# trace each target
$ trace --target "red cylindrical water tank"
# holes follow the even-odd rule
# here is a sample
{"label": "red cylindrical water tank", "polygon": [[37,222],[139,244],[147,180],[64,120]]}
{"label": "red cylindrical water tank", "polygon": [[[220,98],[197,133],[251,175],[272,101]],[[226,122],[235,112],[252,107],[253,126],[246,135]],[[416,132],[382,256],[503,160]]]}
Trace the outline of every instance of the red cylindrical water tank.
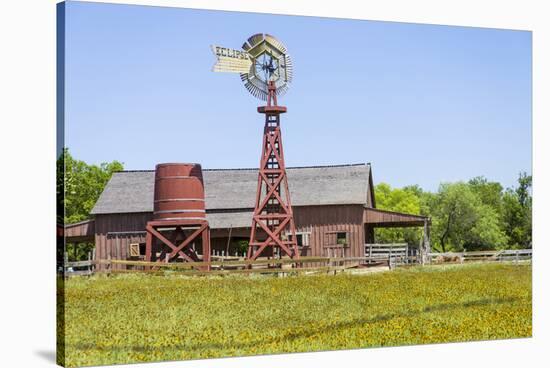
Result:
{"label": "red cylindrical water tank", "polygon": [[200,164],[188,163],[163,163],[156,166],[155,176],[154,203],[154,220],[206,220],[205,212],[204,189],[202,174],[202,169]]}

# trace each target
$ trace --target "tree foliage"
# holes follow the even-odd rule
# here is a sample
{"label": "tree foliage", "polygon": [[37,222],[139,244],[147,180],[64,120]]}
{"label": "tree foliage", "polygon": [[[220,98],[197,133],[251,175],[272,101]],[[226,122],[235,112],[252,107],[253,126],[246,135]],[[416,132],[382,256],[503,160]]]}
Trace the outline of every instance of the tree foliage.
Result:
{"label": "tree foliage", "polygon": [[[442,183],[435,193],[426,192],[416,185],[393,189],[383,182],[375,187],[375,194],[378,208],[392,211],[426,215],[432,218],[431,242],[434,249],[441,251],[481,250],[530,247],[532,239],[531,234],[531,212],[532,206],[531,187],[532,177],[522,172],[518,180],[518,187],[504,190],[500,183],[488,181],[485,177],[476,177],[467,182]],[[404,241],[410,244],[419,244],[422,234],[420,229],[404,228],[406,229],[376,229],[377,242],[399,242]]]}
{"label": "tree foliage", "polygon": [[[123,170],[123,164],[117,161],[113,161],[109,163],[102,163],[99,165],[91,165],[72,157],[67,148],[65,148],[57,161],[57,222],[60,224],[70,224],[85,220],[90,217],[90,212],[98,199],[113,172]],[[94,247],[93,243],[64,243],[58,244],[58,262],[62,261],[64,252],[66,252],[70,261],[78,261],[87,259],[89,253]]]}
{"label": "tree foliage", "polygon": [[85,242],[80,242],[78,243],[66,243],[65,250],[67,254],[68,260],[70,262],[87,260],[91,253],[95,247],[95,243]]}
{"label": "tree foliage", "polygon": [[[93,207],[111,176],[113,172],[123,170],[123,164],[117,161],[113,161],[109,163],[102,163],[99,165],[92,165],[80,160],[74,159],[67,148],[65,148],[61,157],[58,158],[57,166],[57,187],[59,199],[58,204],[64,207],[64,210],[58,211],[58,216],[62,216],[66,224],[82,221],[88,218]],[[63,196],[59,196],[62,192]]]}
{"label": "tree foliage", "polygon": [[519,186],[515,189],[507,189],[503,196],[503,214],[504,230],[508,237],[511,247],[516,248],[530,248],[532,244],[532,200],[531,193],[532,177],[525,174],[521,173],[518,180]]}
{"label": "tree foliage", "polygon": [[461,250],[465,249],[474,250],[501,248],[506,246],[507,240],[501,225],[501,219],[497,209],[491,205],[484,203],[483,197],[475,185],[460,182],[456,183],[445,183],[440,186],[436,199],[433,204],[432,211],[434,215],[434,224],[433,233],[435,237],[434,242],[442,251],[451,250]]}
{"label": "tree foliage", "polygon": [[[380,183],[375,188],[375,195],[377,208],[397,212],[413,214],[420,214],[422,190],[417,186],[408,187],[401,189],[396,188],[392,189],[391,186],[385,183]],[[421,230],[414,228],[377,228],[375,231],[375,236],[378,242],[387,243],[406,242],[410,244],[418,244],[422,235]]]}

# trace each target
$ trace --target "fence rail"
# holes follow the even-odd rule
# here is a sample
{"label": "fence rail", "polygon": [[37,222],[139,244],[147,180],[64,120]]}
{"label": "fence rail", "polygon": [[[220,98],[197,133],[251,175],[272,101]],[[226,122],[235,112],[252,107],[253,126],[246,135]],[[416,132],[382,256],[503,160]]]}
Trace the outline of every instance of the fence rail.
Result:
{"label": "fence rail", "polygon": [[415,263],[418,261],[415,249],[409,248],[408,243],[388,243],[384,244],[376,243],[369,244],[368,242],[365,246],[365,255],[368,259],[369,264],[372,263],[387,262],[390,268],[411,263]]}
{"label": "fence rail", "polygon": [[73,261],[69,262],[67,253],[64,254],[64,259],[63,272],[65,276],[70,276],[91,275],[94,273],[95,269],[94,269],[97,262],[93,260],[92,251],[88,255],[88,259],[83,261]]}
{"label": "fence rail", "polygon": [[[159,261],[155,262],[110,259],[73,262],[66,262],[64,269],[68,270],[74,267],[89,267],[91,270],[74,270],[66,271],[66,276],[79,275],[88,275],[93,272],[106,273],[132,273],[163,274],[167,271],[176,272],[182,275],[215,275],[238,274],[267,274],[272,273],[291,274],[335,273],[348,269],[357,267],[361,264],[365,264],[372,260],[387,261],[385,257],[354,257],[350,258],[334,257],[302,257],[298,259],[263,259],[251,261],[244,259],[235,260],[233,256],[231,259],[206,262],[176,262],[168,263]],[[132,267],[131,269],[121,269],[115,265],[121,265]],[[105,266],[99,270],[99,265]]]}
{"label": "fence rail", "polygon": [[[102,260],[90,260],[71,262],[66,261],[64,265],[64,276],[90,275],[95,272],[110,273],[118,273],[141,272],[151,274],[163,274],[167,271],[176,272],[183,275],[210,275],[278,273],[284,274],[291,273],[295,274],[336,273],[352,268],[365,267],[382,264],[387,265],[390,269],[400,266],[418,263],[418,256],[412,254],[401,245],[390,247],[377,244],[370,248],[374,251],[363,257],[302,257],[298,259],[262,259],[251,261],[243,258],[237,259],[233,257],[219,257],[217,261],[203,262],[175,262],[171,263],[108,259]],[[464,252],[429,253],[429,258],[434,264],[451,262],[460,263],[475,261],[512,261],[516,262],[532,259],[532,249],[523,249],[520,250],[486,251]],[[124,269],[116,266],[126,266],[131,268]],[[104,266],[99,270],[98,265]]]}
{"label": "fence rail", "polygon": [[512,261],[517,262],[532,259],[532,249],[520,249],[518,250],[483,251],[450,252],[440,253],[429,253],[429,257],[432,263],[446,263],[451,262],[460,263],[478,261]]}

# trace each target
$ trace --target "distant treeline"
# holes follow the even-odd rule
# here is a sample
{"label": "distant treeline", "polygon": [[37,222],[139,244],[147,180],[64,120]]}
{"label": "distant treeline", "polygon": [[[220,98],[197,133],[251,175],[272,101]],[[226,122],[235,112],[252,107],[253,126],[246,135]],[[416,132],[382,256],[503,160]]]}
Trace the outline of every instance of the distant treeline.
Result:
{"label": "distant treeline", "polygon": [[[531,194],[532,176],[520,172],[517,187],[504,189],[500,183],[488,181],[485,177],[476,177],[466,182],[442,183],[436,193],[424,191],[417,185],[400,188],[391,188],[388,184],[382,183],[375,186],[376,208],[430,216],[432,220],[431,235],[432,249],[443,252],[449,251],[503,249],[510,248],[530,248],[532,241],[532,198]],[[376,242],[396,242],[405,241],[410,244],[419,244],[422,236],[422,230],[413,228],[403,229],[376,229]]]}

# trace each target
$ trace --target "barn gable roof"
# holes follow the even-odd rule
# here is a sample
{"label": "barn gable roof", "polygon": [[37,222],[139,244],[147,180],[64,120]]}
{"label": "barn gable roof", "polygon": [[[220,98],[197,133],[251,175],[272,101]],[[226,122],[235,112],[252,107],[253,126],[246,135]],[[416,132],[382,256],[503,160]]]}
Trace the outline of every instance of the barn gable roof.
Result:
{"label": "barn gable roof", "polygon": [[[288,181],[293,206],[331,205],[338,204],[360,204],[367,205],[368,192],[373,190],[370,184],[370,164],[353,164],[349,165],[319,166],[287,168]],[[125,171],[114,173],[94,207],[91,213],[95,215],[102,214],[146,212],[153,212],[154,180],[154,170],[149,171]],[[245,209],[252,209],[254,205],[257,183],[258,169],[204,169],[203,174],[205,190],[207,212],[218,212],[226,210]]]}

